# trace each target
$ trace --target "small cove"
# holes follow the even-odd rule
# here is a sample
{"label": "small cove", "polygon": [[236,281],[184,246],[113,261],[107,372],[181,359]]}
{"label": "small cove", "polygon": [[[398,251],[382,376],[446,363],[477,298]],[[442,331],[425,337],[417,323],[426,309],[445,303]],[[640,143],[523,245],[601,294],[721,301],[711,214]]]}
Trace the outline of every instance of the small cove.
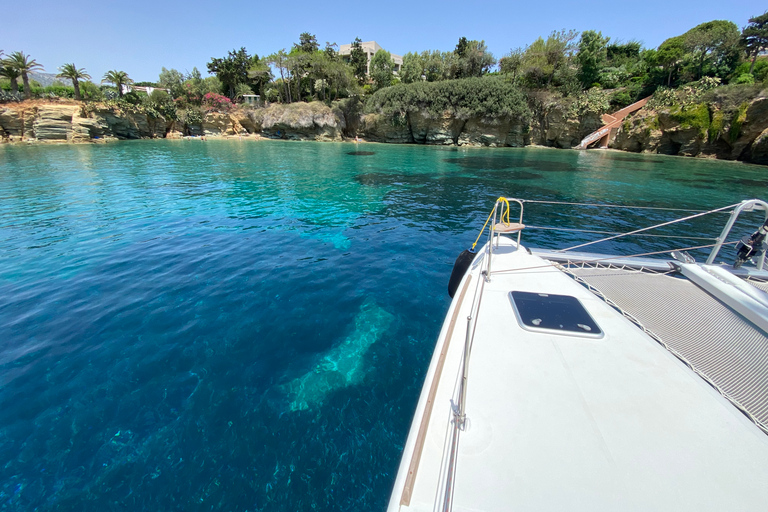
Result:
{"label": "small cove", "polygon": [[[8,510],[380,510],[386,506],[418,395],[449,300],[445,291],[453,261],[474,239],[496,197],[504,195],[536,200],[709,209],[765,195],[765,168],[740,163],[595,151],[580,152],[534,148],[450,148],[370,144],[263,141],[157,141],[79,146],[0,146],[0,411],[0,504]],[[676,218],[670,212],[610,210],[592,206],[549,207],[527,204],[525,221],[531,225],[622,231]],[[530,230],[522,237],[525,244],[556,249],[593,239],[596,235]],[[609,242],[594,250],[629,253],[665,249],[671,241],[636,238]],[[724,216],[662,231],[671,235],[716,236]]]}

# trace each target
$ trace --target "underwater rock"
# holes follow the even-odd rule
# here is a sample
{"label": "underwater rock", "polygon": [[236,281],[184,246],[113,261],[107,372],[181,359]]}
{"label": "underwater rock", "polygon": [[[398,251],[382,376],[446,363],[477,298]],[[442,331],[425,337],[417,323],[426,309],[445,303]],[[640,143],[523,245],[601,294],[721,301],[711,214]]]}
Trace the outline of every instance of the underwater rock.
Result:
{"label": "underwater rock", "polygon": [[367,373],[365,355],[367,351],[388,329],[394,319],[393,315],[377,305],[373,299],[367,299],[361,306],[355,318],[354,331],[339,344],[322,355],[313,369],[282,387],[290,401],[289,407],[291,411],[305,410],[324,401],[325,397],[334,390],[359,384]]}

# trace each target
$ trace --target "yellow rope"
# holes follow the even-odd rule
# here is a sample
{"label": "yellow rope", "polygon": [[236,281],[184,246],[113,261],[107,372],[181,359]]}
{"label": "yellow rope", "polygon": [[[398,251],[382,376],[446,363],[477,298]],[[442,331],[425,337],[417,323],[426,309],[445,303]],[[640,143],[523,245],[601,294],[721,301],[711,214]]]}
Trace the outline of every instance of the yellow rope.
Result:
{"label": "yellow rope", "polygon": [[[506,205],[506,209],[502,208],[500,220],[503,224],[504,222],[508,225],[510,223],[509,219],[510,205],[508,199],[504,197],[499,197],[496,202],[497,203],[501,201]],[[475,248],[484,231],[488,224],[496,209],[496,204],[495,204],[477,237],[474,243],[472,244],[471,251],[474,251]],[[506,223],[504,220],[506,214]]]}

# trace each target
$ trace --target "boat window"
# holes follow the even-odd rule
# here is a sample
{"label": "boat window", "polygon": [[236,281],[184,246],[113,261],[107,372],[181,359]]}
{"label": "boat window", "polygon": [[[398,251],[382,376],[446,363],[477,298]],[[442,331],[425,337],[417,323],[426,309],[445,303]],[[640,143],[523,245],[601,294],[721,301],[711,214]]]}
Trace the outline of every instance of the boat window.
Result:
{"label": "boat window", "polygon": [[571,296],[517,291],[512,291],[509,295],[519,323],[525,330],[599,338],[603,336],[602,331],[577,298]]}

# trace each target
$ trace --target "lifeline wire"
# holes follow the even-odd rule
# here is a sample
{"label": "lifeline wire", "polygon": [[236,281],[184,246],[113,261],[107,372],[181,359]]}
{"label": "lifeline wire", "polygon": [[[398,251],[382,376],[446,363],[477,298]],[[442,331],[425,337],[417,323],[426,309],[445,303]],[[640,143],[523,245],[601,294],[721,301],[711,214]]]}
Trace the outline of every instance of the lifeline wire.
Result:
{"label": "lifeline wire", "polygon": [[534,200],[524,200],[523,198],[522,202],[527,203],[549,204],[564,205],[586,206],[590,207],[611,208],[634,209],[654,210],[687,212],[694,213],[710,213],[708,211],[688,209],[657,207],[650,207],[626,205],[598,204],[571,202],[552,201]]}
{"label": "lifeline wire", "polygon": [[567,251],[602,242],[607,241],[624,236],[633,235],[638,233],[665,226],[699,217],[709,214],[732,208],[738,205],[738,203],[727,206],[682,218],[644,228],[594,241],[581,244],[556,251],[557,252],[562,252]]}
{"label": "lifeline wire", "polygon": [[[624,233],[581,229],[573,228],[564,228],[540,226],[536,226],[526,225],[526,229],[532,229],[549,230],[562,231],[577,232],[612,235],[621,235]],[[686,239],[697,240],[704,240],[709,241],[717,238],[707,237],[679,236],[675,235],[640,234],[639,234],[634,236],[642,236],[664,238]]]}

